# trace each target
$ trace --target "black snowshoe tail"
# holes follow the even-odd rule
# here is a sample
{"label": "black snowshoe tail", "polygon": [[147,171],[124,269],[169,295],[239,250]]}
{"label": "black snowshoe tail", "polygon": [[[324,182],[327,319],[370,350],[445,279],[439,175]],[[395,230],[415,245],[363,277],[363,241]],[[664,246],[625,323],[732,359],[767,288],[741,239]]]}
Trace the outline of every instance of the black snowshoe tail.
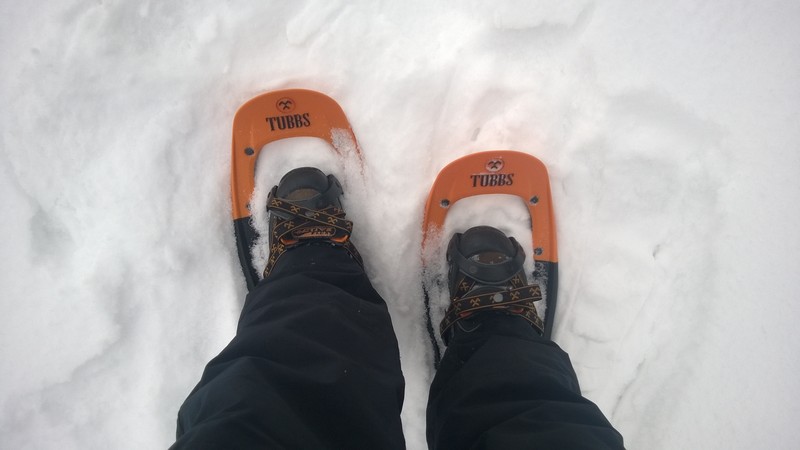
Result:
{"label": "black snowshoe tail", "polygon": [[[296,137],[317,137],[330,143],[332,150],[342,157],[346,156],[342,152],[353,151],[359,163],[363,165],[360,149],[349,122],[340,106],[331,98],[321,93],[309,90],[291,89],[265,93],[250,100],[240,107],[235,116],[233,124],[231,192],[232,196],[232,214],[239,258],[249,292],[259,283],[259,275],[252,262],[251,250],[258,236],[251,219],[250,201],[255,187],[255,168],[259,153],[266,144],[282,139]],[[353,142],[353,148],[341,148],[341,142]]]}
{"label": "black snowshoe tail", "polygon": [[[457,201],[471,196],[491,194],[505,194],[517,196],[523,200],[531,216],[533,247],[530,252],[535,262],[532,281],[538,283],[545,295],[546,308],[543,334],[547,339],[551,337],[557,302],[557,279],[558,271],[556,235],[548,173],[543,163],[533,156],[515,151],[499,150],[471,154],[454,161],[441,170],[432,187],[426,204],[423,222],[423,270],[427,271],[431,262],[425,259],[436,252],[425,251],[436,240],[432,237],[443,227],[449,208]],[[428,286],[422,285],[425,298],[426,323],[434,352],[434,361],[437,366],[441,355],[440,344],[434,328]]]}

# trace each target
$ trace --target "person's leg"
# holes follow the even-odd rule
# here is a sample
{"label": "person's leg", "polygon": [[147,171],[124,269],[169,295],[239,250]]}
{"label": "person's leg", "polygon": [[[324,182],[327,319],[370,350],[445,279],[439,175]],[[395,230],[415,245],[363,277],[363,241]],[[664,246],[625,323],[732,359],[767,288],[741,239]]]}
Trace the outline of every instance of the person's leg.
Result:
{"label": "person's leg", "polygon": [[483,317],[480,326],[472,332],[464,332],[462,328],[469,329],[477,324],[459,324],[444,355],[431,387],[427,415],[427,437],[431,449],[467,449],[474,448],[623,449],[623,439],[594,404],[581,396],[577,379],[567,354],[551,341],[544,339],[522,318],[500,314],[488,314]]}
{"label": "person's leg", "polygon": [[247,296],[235,338],[206,368],[200,382],[183,404],[179,412],[176,448],[404,448],[400,417],[404,390],[397,342],[385,302],[372,287],[360,263],[360,257],[348,239],[353,225],[345,220],[339,197],[343,193],[337,180],[313,168],[300,168],[289,172],[271,192],[268,207],[270,214],[270,256],[263,281]]}
{"label": "person's leg", "polygon": [[236,337],[206,368],[200,382],[181,407],[179,415],[177,448],[404,448],[400,416],[404,386],[397,343],[385,303],[372,287],[363,270],[344,250],[330,246],[310,245],[288,250],[267,280],[262,282],[247,298],[239,323]]}
{"label": "person's leg", "polygon": [[431,449],[470,449],[474,448],[623,449],[622,438],[593,403],[582,397],[575,372],[566,353],[543,335],[547,325],[539,317],[534,303],[542,298],[539,284],[529,285],[523,267],[525,255],[520,244],[496,228],[480,226],[454,235],[449,244],[447,254],[450,266],[449,285],[452,300],[442,323],[442,339],[448,345],[430,389],[427,416],[427,440]]}

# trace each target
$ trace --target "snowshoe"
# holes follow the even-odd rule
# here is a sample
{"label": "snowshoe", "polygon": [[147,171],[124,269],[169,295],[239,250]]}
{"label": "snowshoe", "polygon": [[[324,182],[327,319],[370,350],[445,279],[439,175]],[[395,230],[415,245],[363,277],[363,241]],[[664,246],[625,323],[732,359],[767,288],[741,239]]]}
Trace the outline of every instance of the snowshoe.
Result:
{"label": "snowshoe", "polygon": [[[464,313],[471,314],[494,307],[502,312],[515,314],[531,312],[528,319],[548,340],[551,336],[556,309],[558,272],[556,235],[548,173],[543,163],[531,155],[511,150],[497,150],[471,154],[455,160],[441,170],[431,188],[425,207],[422,230],[423,280],[435,280],[438,276],[428,276],[433,264],[427,259],[436,254],[429,247],[437,243],[435,237],[442,231],[448,211],[454,203],[468,197],[489,194],[505,194],[518,197],[523,201],[530,215],[532,243],[531,255],[534,260],[534,269],[529,278],[515,263],[524,253],[514,253],[511,248],[520,245],[509,237],[506,245],[496,232],[480,228],[453,238],[450,245],[451,285],[459,273],[463,275],[467,284],[474,283],[466,292],[459,292],[460,282],[451,292],[458,294],[459,301],[451,302],[443,318],[441,330],[445,336]],[[432,300],[430,292],[440,290],[423,282],[427,331],[432,344],[434,365],[438,366],[441,356],[441,345],[433,326],[434,316],[441,317],[438,309],[431,306],[441,303],[438,298]],[[475,249],[482,250],[486,253],[499,253],[510,260],[491,267]],[[543,299],[544,317],[540,317],[530,305],[538,299]],[[519,296],[519,303],[512,303],[511,292]],[[472,270],[484,273],[476,280]],[[475,303],[476,311],[464,311]],[[486,302],[490,296],[492,302],[499,300],[494,306]],[[540,292],[525,291],[526,286]],[[510,280],[502,280],[506,276],[511,276]],[[443,336],[442,343],[447,345]]]}
{"label": "snowshoe", "polygon": [[240,263],[249,291],[259,283],[259,275],[253,263],[251,251],[258,237],[258,232],[253,225],[249,203],[255,188],[255,167],[260,153],[267,144],[282,139],[297,137],[314,137],[322,139],[331,144],[331,149],[341,158],[352,156],[363,169],[362,155],[353,131],[341,107],[330,97],[315,91],[299,89],[289,89],[264,93],[243,104],[236,113],[233,123],[231,188],[233,222]]}

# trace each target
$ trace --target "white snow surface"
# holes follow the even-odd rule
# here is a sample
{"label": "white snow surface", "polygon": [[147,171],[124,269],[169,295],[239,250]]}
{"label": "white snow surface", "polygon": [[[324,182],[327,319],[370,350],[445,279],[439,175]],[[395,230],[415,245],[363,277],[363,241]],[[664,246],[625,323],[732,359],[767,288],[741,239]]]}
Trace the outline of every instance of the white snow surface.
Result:
{"label": "white snow surface", "polygon": [[[349,166],[337,165],[321,141],[292,140],[270,145],[259,161],[257,200],[288,168],[309,164],[340,172],[347,190],[346,205],[371,279],[387,302],[398,335],[407,387],[403,417],[408,449],[424,449],[424,411],[432,373],[422,315],[420,253],[422,208],[434,175],[452,159],[481,150],[516,149],[537,156],[549,167],[559,236],[560,290],[554,340],[569,353],[586,396],[597,403],[633,449],[790,449],[800,443],[800,345],[796,324],[800,315],[800,180],[800,3],[793,1],[505,1],[186,1],[58,0],[0,3],[0,206],[0,360],[0,448],[121,449],[166,448],[174,439],[176,412],[209,361],[232,338],[246,289],[236,255],[229,194],[231,123],[236,109],[249,98],[269,90],[293,87],[319,90],[335,98],[346,111],[363,150],[367,175],[359,181]],[[514,204],[503,200],[458,207],[467,212],[447,220],[450,230],[462,230],[477,220],[514,224]]]}

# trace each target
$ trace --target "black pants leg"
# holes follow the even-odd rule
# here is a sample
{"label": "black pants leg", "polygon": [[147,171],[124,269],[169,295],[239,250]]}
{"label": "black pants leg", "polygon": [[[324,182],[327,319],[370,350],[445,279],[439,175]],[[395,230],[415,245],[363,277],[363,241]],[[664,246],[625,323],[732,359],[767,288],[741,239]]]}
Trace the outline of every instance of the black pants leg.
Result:
{"label": "black pants leg", "polygon": [[400,368],[398,345],[385,303],[372,287],[363,270],[343,250],[325,246],[306,246],[287,251],[269,278],[248,295],[240,319],[236,336],[226,348],[208,364],[199,383],[181,407],[178,420],[178,439],[173,448],[208,448],[387,449],[404,447],[400,414],[405,383]]}
{"label": "black pants leg", "polygon": [[431,387],[427,415],[427,438],[430,449],[619,449],[623,448],[622,438],[593,403],[581,396],[577,379],[568,357],[557,345],[538,336],[524,319],[502,315],[489,315],[478,329],[469,333],[458,331],[446,351]]}

